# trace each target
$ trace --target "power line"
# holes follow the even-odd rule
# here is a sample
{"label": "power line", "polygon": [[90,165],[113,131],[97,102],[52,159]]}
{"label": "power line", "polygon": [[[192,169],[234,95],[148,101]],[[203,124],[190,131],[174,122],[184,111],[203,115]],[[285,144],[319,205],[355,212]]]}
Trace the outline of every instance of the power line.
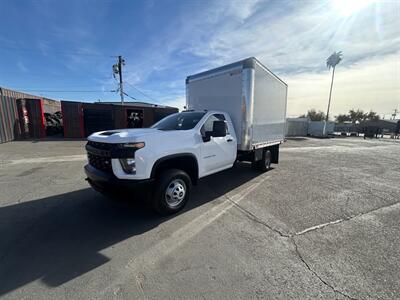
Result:
{"label": "power line", "polygon": [[21,89],[21,91],[26,92],[55,92],[70,93],[68,92],[75,93],[80,93],[80,92],[84,93],[88,93],[95,92],[95,93],[102,92],[116,92],[112,90],[45,90],[27,89]]}
{"label": "power line", "polygon": [[20,47],[16,47],[4,45],[0,46],[0,50],[7,50],[23,52],[27,52],[31,53],[32,52],[36,52],[44,56],[48,56],[47,52],[64,55],[78,55],[90,57],[94,58],[103,59],[106,57],[111,57],[113,56],[103,54],[91,53],[84,52],[80,51],[62,51],[49,48],[47,49],[28,48]]}
{"label": "power line", "polygon": [[158,101],[151,97],[146,94],[133,85],[128,82],[125,81],[126,84],[130,86],[134,89],[140,93],[144,96],[153,101],[158,102]]}
{"label": "power line", "polygon": [[39,86],[41,87],[28,87],[30,88],[22,87],[11,87],[7,86],[4,88],[7,88],[13,90],[56,90],[71,89],[73,90],[81,88],[99,88],[99,85],[80,85],[82,86],[74,85],[65,85],[67,86],[49,87],[45,87]]}
{"label": "power line", "polygon": [[136,98],[131,96],[125,92],[123,92],[123,94],[132,99],[137,101],[137,99]]}
{"label": "power line", "polygon": [[[113,65],[113,75],[114,79],[118,82],[119,86],[118,90],[120,94],[121,100],[121,104],[125,103],[124,102],[124,98],[123,96],[125,95],[134,100],[138,100],[136,98],[131,96],[125,92],[124,92],[123,88],[123,84],[124,82],[147,98],[153,100],[151,101],[158,102],[156,100],[149,96],[133,85],[128,82],[122,80],[122,66],[126,65],[125,64],[125,60],[121,57],[123,56],[117,56],[118,60],[116,64]],[[115,76],[117,73],[119,76],[119,83],[117,80]]]}

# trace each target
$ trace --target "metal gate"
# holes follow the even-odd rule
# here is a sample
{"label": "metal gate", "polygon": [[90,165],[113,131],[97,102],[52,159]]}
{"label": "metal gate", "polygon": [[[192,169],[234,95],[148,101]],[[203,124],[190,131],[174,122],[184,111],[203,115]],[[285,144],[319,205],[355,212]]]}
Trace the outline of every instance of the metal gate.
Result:
{"label": "metal gate", "polygon": [[84,117],[85,131],[86,137],[95,132],[113,129],[115,128],[114,123],[112,110],[108,109],[90,109],[86,108],[84,111]]}
{"label": "metal gate", "polygon": [[76,102],[62,101],[61,104],[62,111],[63,125],[64,137],[71,138],[81,138],[85,137],[84,127],[83,112],[83,108],[82,103]]}
{"label": "metal gate", "polygon": [[45,119],[43,109],[43,100],[33,99],[25,99],[26,103],[26,107],[28,112],[29,125],[28,123],[29,131],[29,136],[32,138],[42,138],[46,137],[45,123]]}

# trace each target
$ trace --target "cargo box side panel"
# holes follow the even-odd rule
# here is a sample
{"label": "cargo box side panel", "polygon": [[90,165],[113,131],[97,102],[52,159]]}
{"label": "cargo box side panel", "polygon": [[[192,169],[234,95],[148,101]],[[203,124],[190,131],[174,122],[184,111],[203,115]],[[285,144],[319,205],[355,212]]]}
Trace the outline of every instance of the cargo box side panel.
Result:
{"label": "cargo box side panel", "polygon": [[255,79],[253,115],[253,145],[280,141],[284,140],[285,130],[286,103],[287,93],[287,86],[281,81],[273,75],[257,64],[255,65]]}
{"label": "cargo box side panel", "polygon": [[213,76],[211,75],[206,78],[196,79],[187,83],[187,105],[188,109],[201,110],[217,110],[226,112],[231,116],[232,120],[239,144],[241,143],[242,119],[242,71],[240,67],[239,68]]}

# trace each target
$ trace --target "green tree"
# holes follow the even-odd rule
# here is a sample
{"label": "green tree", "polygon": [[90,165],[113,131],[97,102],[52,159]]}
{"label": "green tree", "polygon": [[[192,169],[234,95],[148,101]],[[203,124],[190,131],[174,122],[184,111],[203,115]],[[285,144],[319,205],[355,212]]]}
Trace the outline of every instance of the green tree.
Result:
{"label": "green tree", "polygon": [[380,120],[380,116],[375,112],[371,110],[369,113],[365,114],[365,120],[376,121]]}
{"label": "green tree", "polygon": [[325,119],[325,113],[321,111],[318,111],[318,112],[314,109],[310,109],[309,111],[308,109],[307,115],[304,114],[298,117],[303,118],[307,117],[312,121],[321,121]]}
{"label": "green tree", "polygon": [[353,124],[358,123],[359,123],[364,120],[365,120],[365,115],[363,111],[359,109],[356,110],[352,109],[350,111],[349,109],[349,114],[350,120]]}
{"label": "green tree", "polygon": [[335,118],[338,123],[342,123],[348,121],[350,121],[355,124],[355,123],[359,123],[363,121],[369,120],[374,121],[380,120],[380,116],[375,112],[371,110],[369,113],[364,113],[363,110],[357,109],[358,110],[351,109],[348,114],[340,114]]}
{"label": "green tree", "polygon": [[347,114],[340,114],[335,117],[337,118],[335,118],[338,123],[343,123],[349,121],[351,121],[351,119],[349,115]]}

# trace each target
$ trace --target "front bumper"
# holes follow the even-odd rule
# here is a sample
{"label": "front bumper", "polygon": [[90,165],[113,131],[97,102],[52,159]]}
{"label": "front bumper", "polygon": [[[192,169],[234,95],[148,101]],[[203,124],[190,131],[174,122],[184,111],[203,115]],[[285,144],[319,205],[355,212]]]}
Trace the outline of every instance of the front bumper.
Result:
{"label": "front bumper", "polygon": [[155,181],[153,179],[137,180],[121,179],[117,178],[114,174],[111,174],[107,172],[99,170],[88,164],[84,168],[87,178],[86,180],[89,182],[94,189],[101,191],[108,188],[119,188],[134,189],[145,188]]}

